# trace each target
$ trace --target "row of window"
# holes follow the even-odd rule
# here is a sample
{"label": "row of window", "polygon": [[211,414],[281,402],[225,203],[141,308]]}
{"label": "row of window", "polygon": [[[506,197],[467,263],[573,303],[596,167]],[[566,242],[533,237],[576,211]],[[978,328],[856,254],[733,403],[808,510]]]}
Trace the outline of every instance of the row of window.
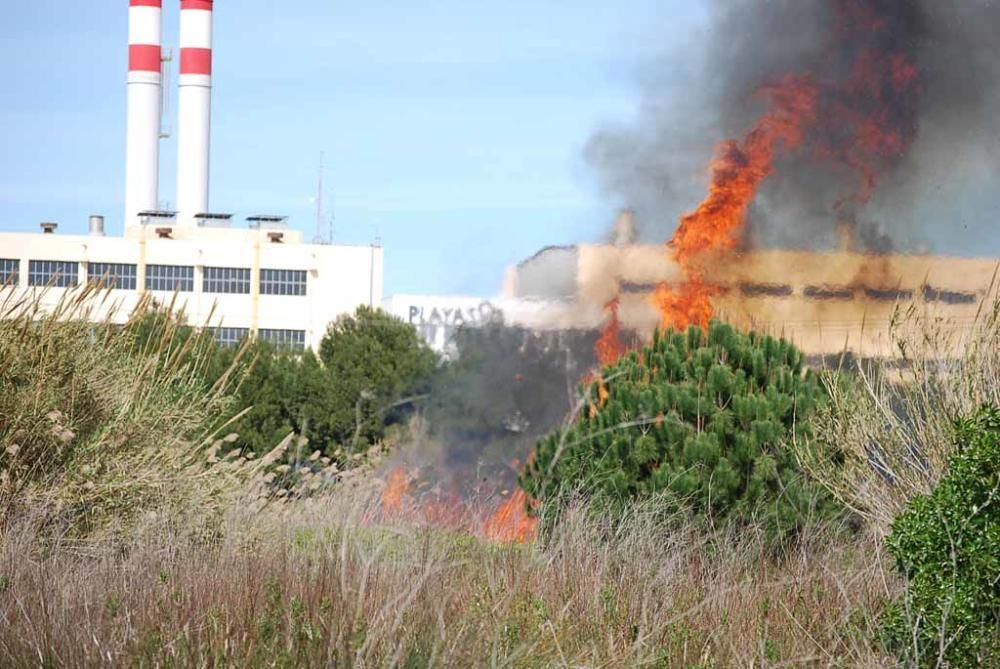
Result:
{"label": "row of window", "polygon": [[[301,351],[305,349],[305,331],[299,330],[260,328],[258,332],[258,339],[271,343],[280,350],[290,350]],[[218,327],[210,329],[218,343],[222,346],[228,347],[237,345],[249,336],[250,332],[249,328],[229,327]]]}
{"label": "row of window", "polygon": [[[28,281],[30,286],[72,287],[79,284],[78,264],[74,262],[42,260],[30,260],[29,264]],[[194,266],[184,266],[151,264],[146,267],[145,286],[146,290],[190,292],[194,291]],[[250,294],[251,269],[245,268],[205,267],[203,275],[203,293]],[[260,292],[265,295],[306,296],[306,270],[260,269]],[[90,279],[110,288],[125,290],[135,290],[137,285],[137,266],[133,264],[91,262],[87,271]],[[21,262],[16,259],[0,259],[0,285],[17,284]]]}
{"label": "row of window", "polygon": [[[792,297],[795,293],[795,288],[791,285],[743,283],[735,287],[720,284],[714,287],[721,295],[737,288],[745,297]],[[820,300],[852,300],[859,295],[855,288],[850,286],[809,285],[802,288],[802,297]],[[976,292],[950,291],[924,285],[921,290],[924,301],[954,304],[975,304],[978,299]],[[899,288],[863,288],[864,297],[871,300],[904,302],[913,299],[915,292],[909,289]],[[623,282],[620,286],[621,292],[628,294],[647,294],[656,291],[657,284],[643,283]]]}

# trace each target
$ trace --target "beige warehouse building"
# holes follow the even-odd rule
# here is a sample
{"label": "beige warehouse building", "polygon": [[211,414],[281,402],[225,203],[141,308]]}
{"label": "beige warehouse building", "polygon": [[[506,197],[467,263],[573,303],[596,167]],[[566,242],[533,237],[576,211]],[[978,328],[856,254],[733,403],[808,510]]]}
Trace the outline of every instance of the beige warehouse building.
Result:
{"label": "beige warehouse building", "polygon": [[[873,255],[853,252],[849,239],[843,239],[838,251],[818,252],[774,249],[747,251],[699,258],[698,265],[704,279],[717,290],[713,303],[717,316],[742,327],[750,327],[790,338],[808,355],[829,355],[848,350],[864,357],[896,357],[888,328],[903,310],[912,309],[917,321],[932,319],[942,327],[958,330],[972,326],[982,305],[997,299],[996,276],[999,260],[991,258],[963,258],[926,255]],[[606,244],[547,248],[507,271],[504,289],[506,299],[549,303],[548,309],[529,312],[534,320],[526,324],[539,328],[599,328],[607,317],[604,306],[617,295],[620,299],[619,316],[623,327],[649,335],[661,320],[650,299],[658,283],[676,285],[684,281],[684,274],[663,245]]]}

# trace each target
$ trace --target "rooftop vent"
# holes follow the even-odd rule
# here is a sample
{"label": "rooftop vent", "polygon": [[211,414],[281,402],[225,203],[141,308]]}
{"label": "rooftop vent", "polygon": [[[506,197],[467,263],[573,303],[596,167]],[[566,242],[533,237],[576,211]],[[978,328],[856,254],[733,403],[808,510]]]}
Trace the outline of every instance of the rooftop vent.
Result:
{"label": "rooftop vent", "polygon": [[836,230],[837,242],[837,251],[841,253],[853,253],[855,249],[855,226],[853,222],[848,220],[843,220],[838,222]]}
{"label": "rooftop vent", "polygon": [[89,218],[89,234],[92,236],[104,236],[104,216],[92,215]]}
{"label": "rooftop vent", "polygon": [[198,226],[208,227],[211,226],[228,227],[233,216],[233,214],[203,212],[195,215],[194,218]]}
{"label": "rooftop vent", "polygon": [[172,227],[159,227],[155,229],[156,234],[159,239],[172,239]]}
{"label": "rooftop vent", "polygon": [[173,211],[159,210],[149,210],[145,211],[139,212],[138,216],[141,224],[147,225],[150,224],[162,224],[165,222],[173,222],[176,218],[177,212]]}
{"label": "rooftop vent", "polygon": [[280,232],[268,232],[268,238],[271,243],[283,243],[284,233]]}
{"label": "rooftop vent", "polygon": [[40,222],[40,228],[43,234],[54,234],[58,227],[58,223],[54,222]]}
{"label": "rooftop vent", "polygon": [[633,209],[623,209],[616,220],[612,234],[612,243],[616,246],[627,246],[634,243],[636,238],[635,213]]}
{"label": "rooftop vent", "polygon": [[246,220],[251,228],[259,229],[263,227],[287,227],[287,216],[269,215],[255,215],[246,218]]}

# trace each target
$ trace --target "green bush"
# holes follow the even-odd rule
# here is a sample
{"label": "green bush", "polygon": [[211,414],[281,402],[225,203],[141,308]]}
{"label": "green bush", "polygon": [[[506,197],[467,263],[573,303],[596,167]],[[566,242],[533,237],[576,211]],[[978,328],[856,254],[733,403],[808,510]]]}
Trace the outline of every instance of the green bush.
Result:
{"label": "green bush", "polygon": [[887,543],[899,571],[909,580],[904,598],[889,607],[884,623],[887,642],[894,652],[919,666],[1000,666],[1000,410],[986,407],[973,417],[958,422],[958,450],[949,461],[949,471],[930,494],[913,498],[893,524]]}
{"label": "green bush", "polygon": [[537,447],[536,457],[521,477],[521,487],[543,504],[544,514],[558,513],[573,495],[583,494],[597,511],[616,511],[630,500],[657,495],[665,497],[668,508],[683,508],[710,520],[758,518],[781,536],[800,527],[809,515],[832,510],[833,505],[825,491],[802,478],[793,451],[784,445],[793,435],[808,436],[807,416],[824,395],[814,376],[803,367],[803,355],[789,343],[753,333],[743,334],[727,325],[713,321],[706,335],[699,327],[684,332],[656,332],[650,345],[632,352],[603,371],[603,379],[589,383],[590,402],[567,428],[547,436]]}
{"label": "green bush", "polygon": [[[290,432],[309,438],[310,449],[317,449],[345,464],[348,454],[363,451],[382,437],[386,427],[405,421],[413,403],[404,400],[425,392],[437,368],[437,358],[409,325],[382,311],[362,306],[353,314],[345,314],[330,325],[320,345],[319,357],[309,349],[303,352],[281,349],[259,339],[228,348],[216,345],[209,331],[179,324],[171,330],[171,350],[195,345],[205,360],[199,371],[201,386],[208,390],[226,370],[240,381],[234,392],[236,410],[247,412],[229,428],[240,435],[233,447],[261,456],[271,450]],[[164,309],[152,309],[138,320],[135,328],[140,340],[146,342],[162,330],[164,322],[178,320],[178,316]]]}
{"label": "green bush", "polygon": [[349,451],[359,450],[383,436],[385,426],[402,421],[412,404],[426,394],[438,365],[438,357],[419,336],[413,327],[380,309],[360,306],[353,315],[343,315],[330,324],[320,346],[319,355],[327,374],[325,415],[316,416],[328,443],[338,441]]}

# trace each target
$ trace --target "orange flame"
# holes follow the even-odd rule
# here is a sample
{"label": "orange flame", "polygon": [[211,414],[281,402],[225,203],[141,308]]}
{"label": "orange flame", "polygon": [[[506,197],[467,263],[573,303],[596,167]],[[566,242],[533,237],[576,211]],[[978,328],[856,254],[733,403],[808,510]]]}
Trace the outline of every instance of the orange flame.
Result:
{"label": "orange flame", "polygon": [[[382,519],[393,519],[426,524],[442,528],[459,529],[480,534],[493,541],[522,543],[535,540],[537,534],[538,520],[530,516],[528,509],[536,504],[523,491],[518,490],[500,504],[484,521],[478,520],[469,505],[456,493],[425,494],[416,499],[412,492],[414,476],[403,465],[393,469],[386,478],[386,485],[381,494],[381,514],[369,517],[372,522]],[[519,462],[515,461],[512,465],[515,469],[520,469]]]}
{"label": "orange flame", "polygon": [[[832,205],[835,213],[853,219],[854,213],[849,207],[862,206],[870,200],[881,173],[901,157],[917,135],[916,108],[922,93],[921,71],[909,51],[910,45],[894,37],[899,27],[883,3],[870,0],[830,0],[835,18],[831,26],[836,47],[849,61],[849,67],[837,70],[833,80],[810,75],[789,75],[757,90],[768,101],[767,109],[742,140],[728,140],[720,146],[712,165],[708,195],[695,210],[683,216],[668,246],[671,258],[679,264],[685,277],[681,285],[660,284],[651,299],[663,326],[682,330],[692,324],[705,327],[713,314],[712,299],[717,291],[706,279],[705,262],[718,262],[725,252],[737,246],[749,206],[764,181],[772,174],[778,151],[791,151],[808,143],[814,157],[860,174],[858,188]],[[619,327],[615,310],[602,338],[612,343]],[[621,355],[622,350],[606,347],[600,350],[603,365]]]}
{"label": "orange flame", "polygon": [[612,364],[620,358],[627,351],[621,340],[620,331],[620,324],[618,313],[620,300],[617,296],[606,304],[604,309],[609,315],[609,319],[595,345],[595,351],[599,364],[603,367]]}
{"label": "orange flame", "polygon": [[406,470],[402,465],[392,470],[388,476],[386,486],[382,493],[381,500],[382,509],[384,513],[393,514],[398,514],[404,510],[404,502],[409,498],[410,486],[410,477]]}
{"label": "orange flame", "polygon": [[487,519],[484,525],[484,533],[486,537],[495,541],[510,543],[521,543],[532,541],[537,537],[538,525],[538,519],[528,514],[529,505],[534,505],[523,490],[518,489]]}
{"label": "orange flame", "polygon": [[715,288],[704,283],[693,270],[689,270],[687,282],[676,288],[664,283],[657,285],[651,298],[655,307],[661,316],[661,327],[681,331],[692,325],[706,329],[713,314],[711,299],[715,293]]}
{"label": "orange flame", "polygon": [[676,232],[668,244],[670,253],[685,273],[686,280],[679,288],[663,283],[654,290],[652,301],[660,316],[662,326],[682,330],[692,324],[706,327],[713,313],[711,300],[716,290],[704,281],[696,265],[697,257],[702,253],[727,251],[735,247],[749,207],[762,183],[772,174],[776,152],[780,148],[786,151],[796,148],[803,142],[806,130],[815,118],[818,91],[811,79],[804,77],[787,77],[777,83],[761,88],[759,93],[769,98],[769,108],[741,141],[729,140],[722,144],[712,166],[712,177],[707,196],[694,211],[683,216]]}
{"label": "orange flame", "polygon": [[462,527],[465,520],[466,510],[466,503],[455,493],[441,494],[435,499],[430,499],[422,504],[421,513],[422,519],[427,523],[437,527],[458,528]]}

